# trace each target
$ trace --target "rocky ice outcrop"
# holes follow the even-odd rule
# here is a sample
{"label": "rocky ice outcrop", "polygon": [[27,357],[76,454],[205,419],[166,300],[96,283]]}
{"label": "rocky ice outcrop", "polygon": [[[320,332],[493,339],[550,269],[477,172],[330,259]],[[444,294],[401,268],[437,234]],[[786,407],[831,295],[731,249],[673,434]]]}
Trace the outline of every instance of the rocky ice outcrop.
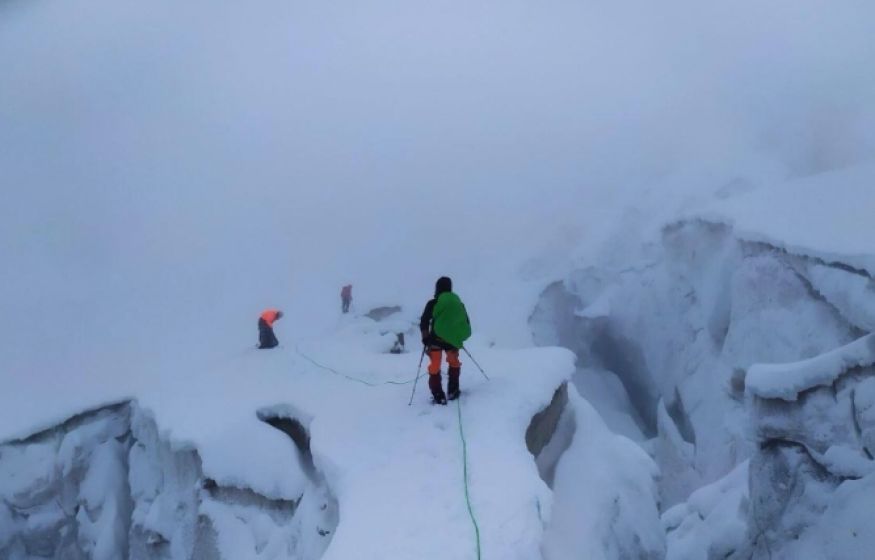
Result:
{"label": "rocky ice outcrop", "polygon": [[550,449],[554,442],[547,445],[542,455],[555,456],[557,449],[568,446],[551,472],[550,482],[554,491],[553,505],[545,529],[542,551],[544,560],[564,560],[572,558],[585,558],[593,560],[621,560],[625,559],[662,560],[665,555],[665,540],[657,509],[658,497],[656,482],[658,470],[652,459],[638,446],[628,438],[612,433],[592,406],[578,394],[576,388],[568,387],[568,403],[558,421],[554,439],[556,449]]}
{"label": "rocky ice outcrop", "polygon": [[526,445],[534,457],[541,477],[554,492],[552,507],[545,514],[545,529],[541,551],[544,560],[563,560],[582,556],[596,560],[618,560],[623,559],[662,560],[665,554],[665,545],[657,508],[656,482],[658,469],[650,457],[626,437],[613,434],[588,402],[581,398],[574,387],[564,382],[555,392],[550,404],[534,416],[526,432]]}
{"label": "rocky ice outcrop", "polygon": [[661,516],[667,536],[667,560],[706,560],[749,559],[748,517],[749,513],[748,470],[749,462],[745,461],[733,470],[730,474],[716,482],[698,489],[685,502],[675,505]]}
{"label": "rocky ice outcrop", "polygon": [[[805,361],[782,365],[756,366],[748,373],[748,391],[752,395],[754,427],[758,446],[750,467],[751,512],[749,524],[755,555],[776,558],[861,558],[853,554],[864,540],[872,544],[871,529],[853,521],[856,514],[870,520],[875,511],[871,492],[866,500],[855,499],[851,489],[872,488],[875,483],[875,352],[875,337],[868,335],[843,347]],[[852,522],[844,527],[835,527],[839,519]]]}
{"label": "rocky ice outcrop", "polygon": [[[579,356],[575,386],[594,405],[611,430],[636,438],[660,466],[658,502],[667,535],[667,558],[681,560],[731,558],[862,558],[861,543],[874,544],[875,537],[849,512],[858,511],[869,520],[874,512],[856,492],[875,488],[871,467],[875,432],[875,380],[870,379],[874,341],[864,334],[875,327],[875,283],[869,273],[834,254],[829,259],[757,236],[739,234],[728,222],[692,219],[664,228],[660,244],[648,248],[636,267],[580,269],[545,290],[529,321],[537,343],[566,346]],[[634,437],[633,423],[643,437]]]}
{"label": "rocky ice outcrop", "polygon": [[307,559],[319,557],[329,542],[337,522],[337,507],[324,485],[310,473],[311,482],[296,500],[263,495],[249,488],[222,485],[204,475],[198,450],[163,440],[155,421],[134,402],[124,402],[78,415],[56,427],[0,446],[0,557],[12,560],[36,557],[74,559],[165,559],[270,558],[282,552],[285,557]]}
{"label": "rocky ice outcrop", "polygon": [[[748,420],[744,402],[744,372],[755,363],[795,361],[819,355],[859,338],[875,321],[875,309],[861,304],[873,288],[871,280],[852,268],[789,252],[785,248],[738,237],[730,225],[695,219],[664,227],[660,244],[649,248],[639,264],[624,268],[583,268],[547,288],[529,321],[537,344],[562,345],[577,353],[580,372],[574,379],[582,395],[591,401],[613,430],[629,434],[628,423],[634,423],[645,438],[656,438],[650,447],[664,471],[660,488],[661,504],[664,509],[684,500],[692,489],[721,479],[755,452],[747,430]],[[624,389],[623,398],[604,398],[616,381]]]}
{"label": "rocky ice outcrop", "polygon": [[751,394],[765,400],[776,399],[782,401],[795,401],[802,394],[819,386],[828,387],[832,386],[844,375],[848,372],[871,365],[875,356],[875,335],[867,335],[847,345],[803,361],[787,364],[762,364],[751,367],[746,377],[747,388]]}
{"label": "rocky ice outcrop", "polygon": [[657,420],[658,436],[652,441],[651,453],[665,475],[660,477],[660,502],[674,504],[685,500],[693,491],[701,486],[701,480],[695,468],[695,446],[684,439],[665,407],[660,400]]}
{"label": "rocky ice outcrop", "polygon": [[128,550],[129,532],[125,519],[130,519],[133,503],[127,475],[128,455],[131,447],[130,406],[120,404],[72,418],[59,427],[36,434],[26,440],[0,445],[0,460],[4,466],[0,474],[0,557],[13,559],[34,557],[61,558],[122,558],[122,551]]}
{"label": "rocky ice outcrop", "polygon": [[552,488],[556,467],[561,457],[570,445],[575,430],[569,428],[566,417],[568,404],[568,382],[561,385],[555,392],[549,405],[534,415],[526,431],[525,437],[527,449],[534,456],[540,476],[548,486]]}

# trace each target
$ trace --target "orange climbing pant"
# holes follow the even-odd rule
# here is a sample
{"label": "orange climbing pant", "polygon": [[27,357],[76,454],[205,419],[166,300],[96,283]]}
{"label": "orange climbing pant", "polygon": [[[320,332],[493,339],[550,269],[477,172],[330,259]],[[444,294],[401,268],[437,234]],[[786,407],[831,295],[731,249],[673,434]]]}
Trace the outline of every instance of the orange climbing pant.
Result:
{"label": "orange climbing pant", "polygon": [[[429,375],[436,375],[440,373],[441,369],[441,357],[442,349],[433,347],[428,350],[429,359],[428,370]],[[454,368],[457,369],[461,367],[461,363],[459,359],[459,350],[444,350],[446,353],[446,360],[450,368]]]}

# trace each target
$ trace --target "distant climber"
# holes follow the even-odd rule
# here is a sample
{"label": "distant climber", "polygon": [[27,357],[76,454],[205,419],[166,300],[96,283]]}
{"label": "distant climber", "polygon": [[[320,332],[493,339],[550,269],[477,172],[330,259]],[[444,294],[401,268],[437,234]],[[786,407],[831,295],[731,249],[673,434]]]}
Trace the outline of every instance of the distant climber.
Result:
{"label": "distant climber", "polygon": [[402,354],[405,350],[405,337],[403,332],[399,332],[401,333],[396,333],[396,339],[391,349],[390,348],[390,353],[395,354]]}
{"label": "distant climber", "polygon": [[[441,277],[436,281],[435,296],[426,305],[420,320],[420,329],[425,350],[429,356],[429,386],[435,404],[447,404],[447,399],[454,400],[460,396],[459,380],[461,369],[461,363],[459,359],[459,350],[471,334],[470,320],[464,305],[458,295],[452,292],[452,280],[447,277]],[[448,365],[448,377],[447,394],[443,390],[441,376],[441,352],[445,352]]]}
{"label": "distant climber", "polygon": [[350,306],[352,299],[352,284],[348,284],[343,286],[341,292],[342,308],[342,312],[345,314],[349,312]]}
{"label": "distant climber", "polygon": [[258,349],[268,349],[276,347],[279,343],[273,331],[273,325],[276,320],[280,319],[283,315],[282,311],[273,309],[269,309],[262,312],[258,321],[259,337]]}

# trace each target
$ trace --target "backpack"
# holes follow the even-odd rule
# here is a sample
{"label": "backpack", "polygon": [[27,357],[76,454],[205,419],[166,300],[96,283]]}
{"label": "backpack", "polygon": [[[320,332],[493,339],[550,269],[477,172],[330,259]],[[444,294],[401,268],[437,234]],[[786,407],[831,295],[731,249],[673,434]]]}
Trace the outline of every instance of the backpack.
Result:
{"label": "backpack", "polygon": [[452,292],[443,292],[438,297],[433,310],[434,334],[456,348],[462,348],[464,343],[471,335],[470,321],[465,307],[458,295]]}

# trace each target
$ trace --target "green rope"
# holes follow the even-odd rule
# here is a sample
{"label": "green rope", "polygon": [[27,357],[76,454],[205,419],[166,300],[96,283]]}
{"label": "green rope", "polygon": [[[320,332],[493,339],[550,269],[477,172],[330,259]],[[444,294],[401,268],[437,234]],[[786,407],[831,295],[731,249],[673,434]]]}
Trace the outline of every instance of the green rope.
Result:
{"label": "green rope", "polygon": [[462,445],[463,455],[464,494],[468,513],[475,531],[477,559],[481,559],[481,546],[479,526],[473,511],[470,499],[468,480],[468,472],[467,443],[464,435],[461,408],[461,399],[456,399],[458,418],[459,432]]}
{"label": "green rope", "polygon": [[370,381],[345,374],[325,365],[321,364],[305,354],[296,345],[295,350],[297,354],[317,367],[330,372],[347,379],[356,382],[372,387],[384,385],[404,385],[412,382],[411,380],[403,381],[387,381],[375,383]]}
{"label": "green rope", "polygon": [[[467,442],[464,435],[461,408],[461,399],[456,399],[459,430],[460,439],[462,444],[463,458],[464,494],[468,513],[475,532],[476,542],[476,549],[477,559],[481,560],[481,543],[479,526],[471,505],[468,481],[468,469]],[[372,382],[342,373],[332,368],[319,363],[314,360],[305,354],[296,346],[295,350],[297,354],[317,367],[352,381],[364,384],[371,387],[390,384],[399,385],[403,385],[411,382],[411,380],[399,382],[400,381],[388,381],[377,383]],[[416,379],[419,380],[419,372]]]}

